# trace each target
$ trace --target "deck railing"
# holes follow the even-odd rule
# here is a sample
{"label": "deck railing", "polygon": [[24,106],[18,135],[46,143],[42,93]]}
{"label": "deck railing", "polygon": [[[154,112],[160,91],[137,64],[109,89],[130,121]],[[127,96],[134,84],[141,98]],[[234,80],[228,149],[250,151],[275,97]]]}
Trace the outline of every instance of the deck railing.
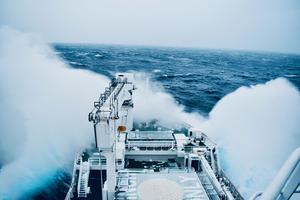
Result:
{"label": "deck railing", "polygon": [[266,190],[265,192],[259,192],[254,195],[251,199],[251,200],[260,199],[264,200],[283,199],[293,199],[295,194],[299,195],[300,191],[299,187],[300,183],[300,147],[294,151],[282,167],[272,182]]}
{"label": "deck railing", "polygon": [[126,146],[127,149],[130,149],[135,147],[142,148],[140,147],[151,148],[156,148],[163,147],[161,148],[167,147],[172,148],[172,149],[177,147],[175,141],[128,141],[125,146]]}

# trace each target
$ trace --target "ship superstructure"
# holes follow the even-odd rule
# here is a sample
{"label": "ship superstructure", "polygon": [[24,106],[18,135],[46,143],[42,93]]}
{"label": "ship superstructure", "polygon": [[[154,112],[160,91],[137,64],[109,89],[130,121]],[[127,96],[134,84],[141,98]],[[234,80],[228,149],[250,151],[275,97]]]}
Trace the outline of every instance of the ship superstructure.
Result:
{"label": "ship superstructure", "polygon": [[157,127],[147,130],[141,130],[133,127],[133,112],[134,107],[133,96],[135,88],[133,74],[124,73],[116,75],[94,106],[94,110],[89,113],[89,119],[94,125],[95,148],[77,155],[74,164],[73,176],[70,189],[65,200],[89,199],[104,200],[138,200],[173,199],[194,200],[243,199],[237,189],[226,176],[220,166],[218,156],[218,150],[216,144],[212,141],[202,132],[191,127],[183,132]]}

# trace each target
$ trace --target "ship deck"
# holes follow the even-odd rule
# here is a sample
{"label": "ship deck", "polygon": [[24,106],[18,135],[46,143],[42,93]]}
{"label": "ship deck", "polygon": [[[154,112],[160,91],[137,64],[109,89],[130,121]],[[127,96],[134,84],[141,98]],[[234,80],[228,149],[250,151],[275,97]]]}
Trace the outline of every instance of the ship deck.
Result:
{"label": "ship deck", "polygon": [[197,175],[195,172],[188,172],[184,170],[176,170],[168,170],[158,173],[133,170],[126,170],[119,172],[118,176],[116,196],[116,200],[129,199],[135,200],[144,199],[149,199],[147,198],[156,199],[155,196],[156,196],[160,199],[165,196],[172,196],[174,200],[178,199],[188,200],[186,199],[201,200],[209,200],[204,188]]}

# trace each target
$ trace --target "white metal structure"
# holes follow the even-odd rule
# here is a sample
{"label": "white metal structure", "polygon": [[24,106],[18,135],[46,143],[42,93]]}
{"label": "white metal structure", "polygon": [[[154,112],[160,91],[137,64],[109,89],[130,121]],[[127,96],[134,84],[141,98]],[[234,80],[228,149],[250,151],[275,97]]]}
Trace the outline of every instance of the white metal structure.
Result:
{"label": "white metal structure", "polygon": [[[109,200],[114,198],[114,195],[116,183],[116,173],[115,152],[116,136],[118,133],[118,127],[123,126],[127,129],[131,130],[132,126],[132,106],[133,108],[132,99],[132,90],[134,90],[133,81],[133,74],[117,74],[115,80],[111,82],[110,86],[106,88],[104,93],[100,97],[99,101],[95,103],[95,108],[89,115],[89,120],[94,122],[94,126],[96,147],[102,155],[106,156],[107,170],[107,177],[111,177],[107,181],[105,185],[107,186],[107,196]],[[128,127],[124,126],[128,124]]]}
{"label": "white metal structure", "polygon": [[259,192],[253,195],[252,200],[256,199],[265,200],[296,200],[300,199],[300,148],[297,148],[291,155],[289,158],[282,167],[279,172],[271,183],[268,187],[265,192]]}

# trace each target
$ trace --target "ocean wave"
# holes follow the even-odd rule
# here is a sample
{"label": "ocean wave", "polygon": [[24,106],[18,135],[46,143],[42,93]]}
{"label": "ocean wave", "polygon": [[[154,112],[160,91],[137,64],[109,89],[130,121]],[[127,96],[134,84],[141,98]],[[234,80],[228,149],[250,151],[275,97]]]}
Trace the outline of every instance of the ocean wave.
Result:
{"label": "ocean wave", "polygon": [[183,77],[187,77],[196,75],[197,74],[189,73],[186,73],[182,74],[164,74],[161,76],[157,78],[170,78]]}
{"label": "ocean wave", "polygon": [[77,52],[76,55],[79,56],[86,56],[90,54],[87,52]]}
{"label": "ocean wave", "polygon": [[158,69],[154,69],[152,72],[154,73],[158,73],[162,71]]}
{"label": "ocean wave", "polygon": [[93,56],[97,57],[103,57],[103,55],[98,53]]}
{"label": "ocean wave", "polygon": [[283,76],[290,78],[296,77],[299,77],[299,75],[293,74],[287,74]]}
{"label": "ocean wave", "polygon": [[172,60],[180,61],[189,62],[193,61],[193,59],[185,57],[180,57],[168,56],[167,58],[171,60]]}
{"label": "ocean wave", "polygon": [[71,65],[84,66],[86,66],[84,64],[74,61],[69,61],[68,63]]}

